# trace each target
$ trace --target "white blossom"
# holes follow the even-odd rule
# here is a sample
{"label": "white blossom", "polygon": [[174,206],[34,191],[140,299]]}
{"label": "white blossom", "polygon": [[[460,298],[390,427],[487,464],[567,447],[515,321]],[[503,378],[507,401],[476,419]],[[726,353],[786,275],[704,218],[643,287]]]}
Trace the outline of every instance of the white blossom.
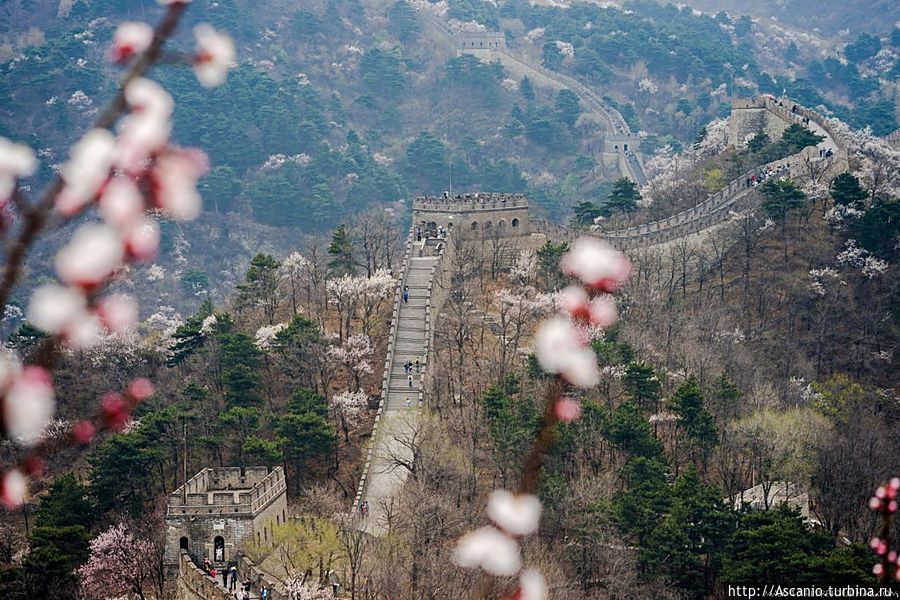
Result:
{"label": "white blossom", "polygon": [[5,138],[0,137],[0,206],[4,205],[12,195],[17,178],[33,174],[37,163],[34,154],[30,148],[22,144],[13,143]]}
{"label": "white blossom", "polygon": [[210,25],[206,23],[201,23],[194,28],[196,43],[194,67],[195,73],[202,86],[209,88],[219,86],[224,82],[236,56],[234,43],[230,36],[217,31]]}
{"label": "white blossom", "polygon": [[459,541],[453,559],[456,564],[463,567],[479,567],[490,574],[498,576],[511,576],[517,573],[521,567],[521,559],[518,545],[514,540],[508,537],[494,527],[486,526],[466,534]]}
{"label": "white blossom", "polygon": [[[256,344],[261,350],[265,351],[270,349],[277,333],[284,329],[287,325],[285,322],[273,325],[265,325],[261,327],[256,331],[255,338]],[[204,319],[204,324],[207,322]]]}
{"label": "white blossom", "polygon": [[528,535],[536,532],[539,524],[541,512],[541,501],[536,497],[529,494],[514,494],[505,490],[495,490],[489,497],[487,508],[487,514],[499,528],[511,535],[518,536]]}

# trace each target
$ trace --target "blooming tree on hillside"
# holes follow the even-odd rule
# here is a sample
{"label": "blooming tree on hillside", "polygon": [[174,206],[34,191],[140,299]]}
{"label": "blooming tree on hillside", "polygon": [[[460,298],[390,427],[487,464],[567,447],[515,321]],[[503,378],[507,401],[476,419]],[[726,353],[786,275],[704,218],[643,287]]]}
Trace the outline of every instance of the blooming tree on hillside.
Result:
{"label": "blooming tree on hillside", "polygon": [[159,570],[159,555],[156,547],[152,541],[130,533],[123,524],[117,524],[106,530],[90,542],[90,555],[86,563],[77,571],[81,579],[81,594],[87,600],[103,600],[135,594],[140,600],[157,595],[151,590],[159,589],[161,574]]}
{"label": "blooming tree on hillside", "polygon": [[364,334],[357,334],[348,338],[344,344],[339,346],[330,346],[325,353],[328,359],[344,366],[349,369],[354,379],[354,391],[360,391],[360,376],[373,372],[369,359],[374,353],[370,338]]}
{"label": "blooming tree on hillside", "polygon": [[346,391],[331,398],[329,402],[330,406],[335,414],[337,420],[340,424],[345,436],[345,440],[349,441],[349,430],[362,422],[368,408],[368,396],[365,392],[359,391]]}
{"label": "blooming tree on hillside", "polygon": [[[65,444],[89,444],[98,428],[120,429],[128,422],[133,406],[153,393],[148,380],[134,380],[125,390],[106,393],[93,416],[74,422],[67,440],[54,439],[53,447],[39,435],[53,417],[55,406],[51,373],[59,347],[83,351],[96,345],[104,333],[120,334],[130,330],[138,316],[135,300],[124,296],[103,294],[110,279],[127,271],[130,265],[151,261],[159,249],[160,230],[155,215],[162,214],[179,221],[196,218],[202,207],[196,184],[209,165],[205,154],[197,149],[181,148],[170,143],[174,103],[170,95],[157,83],[144,76],[163,55],[163,48],[190,3],[186,0],[159,0],[166,13],[156,29],[141,23],[123,23],[115,32],[110,54],[112,62],[129,65],[114,99],[99,113],[95,125],[76,142],[56,178],[38,201],[31,201],[17,181],[36,172],[37,159],[30,148],[0,137],[0,207],[6,212],[3,226],[10,242],[0,277],[0,305],[6,306],[23,273],[24,259],[51,221],[57,224],[74,220],[95,205],[101,220],[83,223],[55,256],[54,265],[59,283],[45,283],[33,293],[26,315],[32,325],[50,334],[34,354],[33,364],[21,365],[14,355],[0,356],[0,390],[4,432],[21,447],[18,466],[5,465],[0,483],[0,497],[9,509],[20,506],[24,500],[27,473],[40,472],[43,455]],[[196,45],[189,59],[201,84],[209,88],[223,82],[235,55],[232,39],[203,23],[194,29]]]}

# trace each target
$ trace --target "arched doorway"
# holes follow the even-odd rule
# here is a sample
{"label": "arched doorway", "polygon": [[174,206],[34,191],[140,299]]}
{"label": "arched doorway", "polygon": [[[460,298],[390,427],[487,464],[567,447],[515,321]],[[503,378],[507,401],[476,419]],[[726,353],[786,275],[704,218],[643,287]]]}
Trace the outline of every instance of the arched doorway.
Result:
{"label": "arched doorway", "polygon": [[475,221],[473,221],[471,225],[471,229],[472,231],[476,231],[478,228],[478,223]]}
{"label": "arched doorway", "polygon": [[515,228],[519,226],[519,220],[518,218],[514,218],[513,220],[512,218],[512,227],[514,227]]}
{"label": "arched doorway", "polygon": [[182,550],[188,550],[189,542],[188,538],[183,536],[182,536],[179,541],[179,548]]}
{"label": "arched doorway", "polygon": [[214,539],[214,562],[221,563],[225,561],[225,542],[223,536],[216,536]]}

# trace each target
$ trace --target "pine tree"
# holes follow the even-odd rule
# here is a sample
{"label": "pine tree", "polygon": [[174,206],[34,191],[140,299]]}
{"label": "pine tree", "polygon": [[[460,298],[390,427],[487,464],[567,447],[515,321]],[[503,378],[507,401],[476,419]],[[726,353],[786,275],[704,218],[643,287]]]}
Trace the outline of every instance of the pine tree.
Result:
{"label": "pine tree", "polygon": [[354,271],[353,250],[352,243],[349,231],[345,224],[341,223],[337,229],[332,234],[332,240],[327,250],[328,254],[332,256],[332,260],[328,262],[329,275],[332,277],[339,277],[345,275],[352,275]]}
{"label": "pine tree", "polygon": [[859,209],[863,208],[866,199],[868,194],[861,186],[858,178],[849,172],[844,172],[835,177],[832,182],[831,189],[832,198],[836,204]]}

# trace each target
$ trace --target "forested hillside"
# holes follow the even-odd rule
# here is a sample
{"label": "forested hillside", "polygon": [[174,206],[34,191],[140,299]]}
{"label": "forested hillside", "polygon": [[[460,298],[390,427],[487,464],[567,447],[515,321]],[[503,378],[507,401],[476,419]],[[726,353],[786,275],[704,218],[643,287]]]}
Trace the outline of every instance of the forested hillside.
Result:
{"label": "forested hillside", "polygon": [[[179,310],[193,310],[197,304],[186,292],[198,281],[220,299],[236,284],[251,255],[260,250],[284,254],[295,236],[326,231],[350,215],[372,207],[404,213],[403,198],[448,189],[523,192],[554,219],[565,219],[578,200],[605,199],[617,174],[600,169],[595,154],[603,131],[578,116],[585,107],[567,92],[558,94],[510,77],[501,66],[482,63],[470,56],[456,57],[454,40],[432,24],[433,17],[458,29],[488,27],[503,30],[510,48],[540,65],[572,75],[592,86],[625,116],[633,130],[645,132],[643,152],[691,143],[708,120],[726,114],[730,97],[783,92],[810,106],[820,105],[858,128],[870,124],[877,135],[896,129],[894,98],[897,79],[897,35],[863,37],[848,48],[792,30],[771,31],[739,14],[702,15],[645,1],[605,9],[588,3],[557,9],[510,1],[499,5],[453,0],[447,5],[365,2],[281,3],[202,2],[193,8],[215,25],[227,27],[238,42],[238,68],[226,84],[208,95],[179,69],[163,69],[158,76],[176,97],[175,140],[206,148],[214,166],[202,183],[205,213],[197,228],[163,223],[164,237],[177,246],[191,245],[187,264],[159,264],[165,275],[153,284]],[[42,161],[31,187],[40,189],[65,157],[65,149],[110,95],[114,79],[103,44],[119,20],[147,17],[159,9],[150,3],[44,0],[32,3],[7,2],[3,8],[0,133],[39,149]],[[210,253],[214,240],[229,240],[233,251],[224,256]]]}
{"label": "forested hillside", "polygon": [[[872,26],[846,38],[719,11],[713,14],[642,0],[618,4],[459,1],[13,1],[0,6],[0,299],[4,340],[0,356],[0,598],[163,600],[191,562],[211,598],[227,597],[212,569],[239,569],[258,597],[263,579],[278,583],[273,600],[488,600],[631,600],[747,597],[735,585],[899,590],[900,394],[900,153],[897,136],[900,28]],[[640,132],[645,186],[602,164],[604,140],[625,128],[586,117],[587,103],[571,90],[541,87],[547,73],[575,77]],[[238,487],[187,490],[186,480],[207,467],[284,469],[288,510],[273,518],[265,510],[272,496]],[[503,33],[506,55],[530,67],[535,81],[456,50],[453,33],[474,35],[487,27]],[[714,202],[717,220],[674,218]],[[187,539],[182,523],[209,524],[208,539]],[[123,42],[121,20],[160,22],[157,31],[137,26]],[[259,508],[260,523],[231,523]]]}

